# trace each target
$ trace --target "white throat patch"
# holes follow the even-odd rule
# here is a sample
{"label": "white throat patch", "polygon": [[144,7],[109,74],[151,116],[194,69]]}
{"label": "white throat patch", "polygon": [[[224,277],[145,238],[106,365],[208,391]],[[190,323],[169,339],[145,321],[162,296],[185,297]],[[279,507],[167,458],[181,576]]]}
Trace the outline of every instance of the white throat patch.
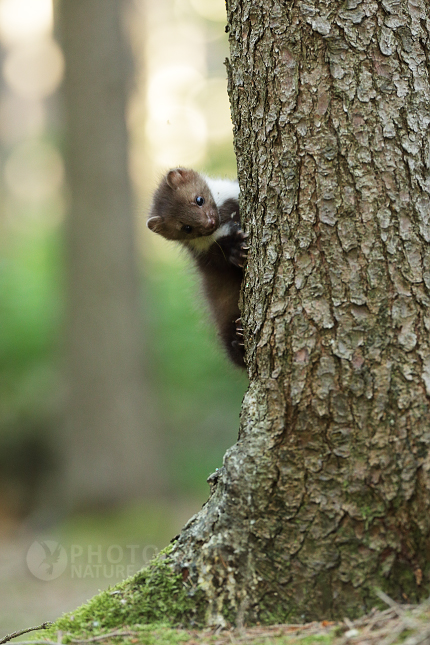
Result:
{"label": "white throat patch", "polygon": [[218,240],[229,235],[231,232],[231,223],[225,223],[216,230],[213,234],[206,236],[199,237],[185,242],[186,245],[194,248],[197,252],[202,253],[206,251]]}

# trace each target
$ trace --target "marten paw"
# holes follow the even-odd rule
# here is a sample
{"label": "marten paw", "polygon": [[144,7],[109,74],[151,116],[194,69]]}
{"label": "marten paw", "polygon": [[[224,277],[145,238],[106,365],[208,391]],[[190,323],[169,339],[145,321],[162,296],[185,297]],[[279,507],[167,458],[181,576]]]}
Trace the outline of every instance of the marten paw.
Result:
{"label": "marten paw", "polygon": [[222,337],[224,341],[225,347],[232,362],[241,368],[245,368],[244,352],[244,345],[242,321],[240,317],[238,319],[232,320]]}
{"label": "marten paw", "polygon": [[244,355],[244,343],[242,322],[241,318],[234,321],[234,333],[231,342],[229,350],[229,354],[234,363],[240,367],[245,368]]}
{"label": "marten paw", "polygon": [[242,320],[240,316],[239,318],[235,320],[235,339],[236,341],[238,346],[242,347],[244,346],[244,342],[243,338],[244,336],[243,331]]}
{"label": "marten paw", "polygon": [[242,268],[246,265],[248,254],[249,247],[246,242],[248,235],[244,233],[240,228],[235,234],[235,243],[232,247],[230,251],[229,261],[237,267]]}

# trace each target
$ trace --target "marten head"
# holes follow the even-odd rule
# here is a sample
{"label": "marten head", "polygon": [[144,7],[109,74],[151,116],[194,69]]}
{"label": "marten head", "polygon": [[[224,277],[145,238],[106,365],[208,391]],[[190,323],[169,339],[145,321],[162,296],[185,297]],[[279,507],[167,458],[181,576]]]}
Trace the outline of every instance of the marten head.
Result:
{"label": "marten head", "polygon": [[163,179],[154,195],[153,202],[147,224],[152,231],[160,234],[167,239],[184,241],[193,240],[200,237],[211,235],[220,225],[220,220],[218,210],[211,192],[204,178],[192,169],[176,168],[169,171]]}

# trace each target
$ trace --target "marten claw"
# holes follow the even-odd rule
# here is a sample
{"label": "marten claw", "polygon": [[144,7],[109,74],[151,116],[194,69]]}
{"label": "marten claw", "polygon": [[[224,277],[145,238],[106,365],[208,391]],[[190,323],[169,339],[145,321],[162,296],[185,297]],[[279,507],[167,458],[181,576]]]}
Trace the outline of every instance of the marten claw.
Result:
{"label": "marten claw", "polygon": [[243,268],[247,261],[248,257],[247,249],[245,249],[245,253],[244,251],[243,253],[244,247],[242,247],[240,255],[240,260],[238,264],[241,268]]}
{"label": "marten claw", "polygon": [[243,333],[242,321],[241,316],[234,321],[236,326],[235,334],[238,340],[237,341],[238,345],[243,347],[244,346],[243,339],[244,334]]}
{"label": "marten claw", "polygon": [[228,236],[229,244],[230,248],[228,254],[228,261],[235,266],[241,269],[243,269],[247,261],[248,251],[250,247],[245,243],[248,236],[248,234],[244,234],[240,227],[236,231],[232,232],[231,236]]}

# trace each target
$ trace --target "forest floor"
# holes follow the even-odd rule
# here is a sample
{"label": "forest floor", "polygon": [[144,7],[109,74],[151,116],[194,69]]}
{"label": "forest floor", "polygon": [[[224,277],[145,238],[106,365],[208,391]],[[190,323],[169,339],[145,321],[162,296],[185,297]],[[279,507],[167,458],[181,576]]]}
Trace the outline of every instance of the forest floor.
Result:
{"label": "forest floor", "polygon": [[[75,520],[58,533],[46,536],[61,543],[69,555],[74,551],[83,553],[81,559],[86,565],[81,577],[74,577],[69,566],[57,578],[47,581],[39,579],[30,573],[26,560],[30,545],[39,536],[29,535],[0,542],[0,644],[9,643],[20,645],[156,645],[230,645],[248,643],[252,645],[394,645],[430,645],[430,599],[420,605],[398,604],[381,593],[379,598],[387,607],[383,610],[373,609],[368,615],[353,621],[346,618],[340,622],[323,621],[304,624],[262,625],[242,629],[202,630],[176,629],[158,624],[121,624],[115,629],[97,630],[85,637],[65,632],[56,632],[51,628],[49,635],[43,631],[23,633],[17,638],[11,632],[57,617],[64,611],[70,611],[101,589],[117,581],[83,575],[90,562],[96,562],[99,552],[104,563],[109,563],[109,548],[116,557],[123,544],[124,564],[131,565],[125,557],[139,553],[136,545],[163,545],[199,504],[194,501],[182,504],[157,504],[155,509],[148,508],[142,509],[131,508],[119,517],[100,518],[91,522],[85,517],[82,522]],[[94,563],[91,567],[97,572],[101,566]],[[140,564],[136,558],[135,567]]]}
{"label": "forest floor", "polygon": [[[26,640],[14,641],[20,645],[61,645],[66,642],[75,645],[117,645],[121,644],[134,645],[229,645],[248,643],[252,645],[391,645],[430,645],[430,600],[418,605],[399,605],[381,593],[381,597],[389,606],[383,611],[374,609],[367,615],[354,621],[346,619],[341,622],[322,621],[303,624],[288,624],[237,629],[211,630],[189,630],[150,625],[136,625],[131,628],[124,626],[113,631],[106,632],[85,640],[72,639],[65,633],[57,632],[57,640],[45,640],[41,631],[34,635],[27,634]],[[0,644],[10,642],[13,635],[0,639]]]}
{"label": "forest floor", "polygon": [[[202,503],[199,499],[180,498],[171,500],[158,500],[154,503],[138,503],[117,511],[68,518],[62,525],[41,533],[28,530],[0,515],[0,640],[5,634],[47,621],[54,621],[65,612],[70,612],[87,601],[101,591],[131,575],[146,564],[146,560],[163,548],[193,514],[198,511]],[[66,568],[58,571],[54,566],[53,577],[44,579],[37,575],[38,571],[29,569],[28,558],[31,546],[40,541],[61,545],[68,560]]]}

